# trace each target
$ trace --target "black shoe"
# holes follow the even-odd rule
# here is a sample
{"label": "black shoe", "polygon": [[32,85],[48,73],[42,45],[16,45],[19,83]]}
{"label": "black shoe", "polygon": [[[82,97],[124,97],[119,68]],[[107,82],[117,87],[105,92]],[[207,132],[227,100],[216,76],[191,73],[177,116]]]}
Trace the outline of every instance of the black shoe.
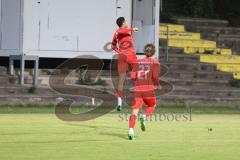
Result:
{"label": "black shoe", "polygon": [[122,110],[122,106],[118,105],[117,107],[117,111],[121,112]]}

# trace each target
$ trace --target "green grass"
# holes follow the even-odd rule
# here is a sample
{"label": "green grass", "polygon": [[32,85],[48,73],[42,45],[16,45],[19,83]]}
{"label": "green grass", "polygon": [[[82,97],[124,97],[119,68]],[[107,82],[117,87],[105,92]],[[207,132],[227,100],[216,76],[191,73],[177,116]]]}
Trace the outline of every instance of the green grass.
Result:
{"label": "green grass", "polygon": [[[238,160],[240,156],[240,114],[229,114],[232,113],[237,113],[238,109],[224,109],[224,112],[220,112],[221,109],[211,109],[205,114],[206,109],[197,108],[193,110],[192,121],[157,121],[147,122],[147,132],[141,133],[139,122],[136,128],[136,140],[130,142],[127,138],[128,122],[117,113],[111,113],[97,119],[86,122],[68,122],[60,121],[52,112],[52,106],[42,107],[42,113],[39,109],[35,110],[30,107],[22,108],[26,113],[14,110],[20,107],[11,108],[4,106],[10,110],[8,112],[1,107],[0,111],[5,111],[4,114],[0,114],[0,159],[3,160],[93,160],[126,160],[130,159],[145,160],[157,160],[161,159],[166,160],[224,160],[228,159],[233,160]],[[161,107],[165,112],[184,113],[184,109]],[[215,114],[218,112],[222,114]]]}

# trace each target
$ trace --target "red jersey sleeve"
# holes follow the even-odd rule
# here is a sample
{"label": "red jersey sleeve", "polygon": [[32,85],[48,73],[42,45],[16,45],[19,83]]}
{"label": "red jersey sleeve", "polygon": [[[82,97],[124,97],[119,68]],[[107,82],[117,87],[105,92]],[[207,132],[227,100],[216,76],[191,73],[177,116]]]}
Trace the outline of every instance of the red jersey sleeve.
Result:
{"label": "red jersey sleeve", "polygon": [[117,31],[114,35],[112,42],[111,47],[115,52],[119,53],[119,50],[117,46],[118,41],[117,40],[118,33]]}
{"label": "red jersey sleeve", "polygon": [[133,29],[131,28],[123,28],[125,29],[120,29],[118,32],[119,34],[124,35],[129,35],[130,34],[131,35],[133,31]]}
{"label": "red jersey sleeve", "polygon": [[[116,53],[120,53],[119,45],[121,45],[118,43],[121,43],[120,37],[124,37],[131,36],[133,31],[133,29],[131,28],[121,28],[119,29],[118,29],[116,33],[115,33],[113,38],[112,41],[111,47]],[[123,47],[124,49],[124,46]]]}

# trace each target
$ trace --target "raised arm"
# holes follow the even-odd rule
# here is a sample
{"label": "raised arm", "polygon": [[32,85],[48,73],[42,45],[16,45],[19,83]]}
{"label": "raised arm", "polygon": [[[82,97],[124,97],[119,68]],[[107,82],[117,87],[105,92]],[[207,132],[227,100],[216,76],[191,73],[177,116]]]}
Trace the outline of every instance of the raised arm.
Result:
{"label": "raised arm", "polygon": [[113,38],[111,47],[115,52],[119,53],[119,49],[117,45],[118,45],[118,37],[126,36],[131,35],[132,35],[132,32],[138,32],[138,28],[123,28],[121,29],[120,29],[115,33]]}
{"label": "raised arm", "polygon": [[132,28],[122,28],[124,29],[120,29],[118,32],[119,35],[131,35],[132,33],[133,31],[134,33],[134,29]]}
{"label": "raised arm", "polygon": [[118,33],[117,31],[114,35],[112,42],[111,47],[116,53],[119,53],[119,48],[117,46],[118,41],[117,40]]}

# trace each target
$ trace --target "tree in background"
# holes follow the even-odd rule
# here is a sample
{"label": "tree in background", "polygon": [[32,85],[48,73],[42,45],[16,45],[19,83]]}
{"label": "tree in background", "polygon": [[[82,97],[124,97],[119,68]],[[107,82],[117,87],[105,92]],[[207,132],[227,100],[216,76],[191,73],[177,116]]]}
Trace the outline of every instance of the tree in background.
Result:
{"label": "tree in background", "polygon": [[240,1],[238,0],[215,0],[216,11],[217,13],[219,18],[229,20],[230,24],[230,25],[235,26],[240,26]]}
{"label": "tree in background", "polygon": [[163,0],[163,4],[164,4],[163,8],[163,12],[161,14],[161,18],[166,21],[167,19],[171,19],[171,17],[179,17],[200,18],[221,19],[223,19],[228,20],[232,26],[240,26],[240,1],[238,0]]}
{"label": "tree in background", "polygon": [[185,16],[189,16],[189,15],[194,18],[216,18],[217,16],[215,7],[214,2],[214,0],[182,0],[184,1],[183,10],[183,15]]}

